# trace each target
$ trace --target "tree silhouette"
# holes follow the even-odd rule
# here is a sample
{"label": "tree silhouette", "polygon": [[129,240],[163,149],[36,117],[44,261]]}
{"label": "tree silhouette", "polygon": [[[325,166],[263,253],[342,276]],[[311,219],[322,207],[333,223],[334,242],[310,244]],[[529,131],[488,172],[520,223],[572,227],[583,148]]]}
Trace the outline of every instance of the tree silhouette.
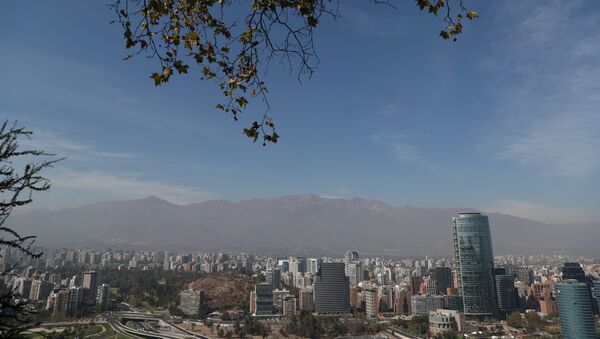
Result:
{"label": "tree silhouette", "polygon": [[[262,136],[263,146],[268,142],[276,143],[279,137],[269,113],[268,90],[263,78],[273,60],[277,60],[287,66],[290,72],[296,73],[299,81],[303,76],[311,77],[319,61],[314,44],[314,34],[319,23],[327,18],[340,18],[340,0],[257,0],[249,1],[217,0],[115,0],[112,5],[116,18],[113,22],[118,22],[122,26],[126,49],[133,51],[123,59],[127,60],[139,53],[158,60],[160,68],[150,76],[156,86],[167,83],[175,73],[182,74],[188,73],[190,65],[197,64],[202,79],[215,81],[225,98],[216,108],[230,114],[235,121],[253,97],[259,97],[265,106],[263,116],[242,131],[255,142]],[[442,18],[444,26],[439,35],[444,39],[455,41],[463,30],[462,18],[473,19],[478,17],[477,13],[466,8],[462,0],[415,0],[418,9]],[[393,2],[386,0],[371,0],[372,3],[393,7]]]}
{"label": "tree silhouette", "polygon": [[[4,122],[0,128],[0,249],[15,251],[23,257],[38,258],[43,254],[33,250],[32,245],[36,236],[21,234],[8,224],[8,219],[15,208],[29,205],[32,201],[33,192],[40,192],[50,189],[50,181],[41,174],[45,169],[53,166],[59,160],[53,155],[40,150],[22,148],[19,142],[24,139],[30,140],[32,132],[14,123]],[[33,312],[29,304],[23,299],[16,298],[14,288],[8,287],[0,295],[0,338],[16,338],[31,325]],[[5,259],[5,265],[0,270],[0,281],[6,280],[9,276],[14,275],[13,269],[19,264],[10,265]]]}

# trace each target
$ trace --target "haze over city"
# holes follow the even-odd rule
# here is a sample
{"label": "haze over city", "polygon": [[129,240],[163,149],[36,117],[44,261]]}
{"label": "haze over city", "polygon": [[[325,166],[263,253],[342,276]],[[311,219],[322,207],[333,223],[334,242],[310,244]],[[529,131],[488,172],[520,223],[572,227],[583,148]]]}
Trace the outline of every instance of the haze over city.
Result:
{"label": "haze over city", "polygon": [[0,339],[141,339],[467,339],[600,338],[600,1],[373,0],[369,1],[307,0],[110,0],[106,2],[63,0],[29,2],[9,0],[0,3],[0,312]]}

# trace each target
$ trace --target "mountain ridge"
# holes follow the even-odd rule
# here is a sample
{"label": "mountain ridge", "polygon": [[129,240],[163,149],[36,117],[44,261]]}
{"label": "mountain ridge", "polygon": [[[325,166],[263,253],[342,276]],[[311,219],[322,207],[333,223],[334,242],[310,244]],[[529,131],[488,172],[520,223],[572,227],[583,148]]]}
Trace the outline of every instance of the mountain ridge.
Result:
{"label": "mountain ridge", "polygon": [[[340,253],[349,248],[356,248],[368,253],[411,254],[447,254],[451,252],[451,217],[461,212],[473,212],[473,208],[450,208],[420,207],[404,205],[395,206],[380,201],[362,198],[325,198],[310,194],[244,200],[236,202],[217,200],[181,205],[153,196],[140,199],[100,202],[79,207],[54,210],[21,211],[11,219],[21,234],[37,234],[39,244],[56,247],[68,245],[105,247],[190,248],[213,250],[230,250],[292,252],[321,251],[325,253]],[[600,224],[592,223],[579,226],[546,224],[541,222],[497,213],[486,213],[490,218],[495,253],[554,251],[594,252],[593,239],[600,239]]]}

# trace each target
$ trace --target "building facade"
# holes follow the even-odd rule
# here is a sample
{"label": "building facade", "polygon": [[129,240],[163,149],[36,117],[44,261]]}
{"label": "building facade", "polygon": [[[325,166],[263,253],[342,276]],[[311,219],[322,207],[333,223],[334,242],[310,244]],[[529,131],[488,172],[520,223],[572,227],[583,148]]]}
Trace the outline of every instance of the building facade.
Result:
{"label": "building facade", "polygon": [[556,291],[556,298],[560,320],[561,332],[565,339],[592,339],[596,338],[591,296],[587,285],[574,279],[570,279],[559,282],[555,285]]}
{"label": "building facade", "polygon": [[350,301],[349,280],[345,273],[345,263],[322,263],[320,268],[315,278],[314,287],[315,312],[319,314],[334,315],[334,314],[343,315],[349,314],[351,310]]}
{"label": "building facade", "polygon": [[453,227],[453,238],[455,258],[459,269],[459,279],[460,291],[463,297],[463,307],[465,315],[478,316],[497,316],[496,292],[494,278],[494,261],[488,217],[479,213],[461,213],[452,219]]}

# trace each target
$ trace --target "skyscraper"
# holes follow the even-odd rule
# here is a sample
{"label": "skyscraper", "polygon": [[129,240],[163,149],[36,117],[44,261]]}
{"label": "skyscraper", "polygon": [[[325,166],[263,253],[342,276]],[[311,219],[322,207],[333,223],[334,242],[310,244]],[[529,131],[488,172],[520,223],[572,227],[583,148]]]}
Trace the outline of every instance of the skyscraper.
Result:
{"label": "skyscraper", "polygon": [[349,314],[351,309],[350,305],[349,280],[345,273],[345,267],[344,263],[323,263],[318,272],[314,284],[315,307],[315,311],[320,314]]}
{"label": "skyscraper", "polygon": [[437,294],[441,294],[446,293],[446,289],[452,287],[452,270],[448,267],[436,267],[435,270],[434,277],[436,282],[437,290]]}
{"label": "skyscraper", "polygon": [[96,295],[97,291],[97,272],[93,271],[83,272],[83,278],[82,287],[87,289],[86,295],[84,297],[85,299],[90,300],[95,300]]}
{"label": "skyscraper", "polygon": [[562,334],[565,339],[592,339],[596,338],[591,296],[587,285],[576,280],[572,279],[568,279],[556,284],[556,297],[560,321],[561,330]]}
{"label": "skyscraper", "polygon": [[518,301],[517,296],[517,292],[514,286],[514,277],[511,275],[495,275],[496,283],[496,292],[498,303],[498,308],[505,316],[511,312],[519,309]]}
{"label": "skyscraper", "polygon": [[497,316],[496,295],[494,277],[494,261],[488,217],[479,213],[461,213],[452,219],[453,225],[453,237],[455,258],[459,269],[459,285],[463,298],[464,314],[478,316]]}
{"label": "skyscraper", "polygon": [[271,283],[274,290],[276,289],[280,289],[281,287],[281,270],[277,268],[274,268],[271,273]]}

